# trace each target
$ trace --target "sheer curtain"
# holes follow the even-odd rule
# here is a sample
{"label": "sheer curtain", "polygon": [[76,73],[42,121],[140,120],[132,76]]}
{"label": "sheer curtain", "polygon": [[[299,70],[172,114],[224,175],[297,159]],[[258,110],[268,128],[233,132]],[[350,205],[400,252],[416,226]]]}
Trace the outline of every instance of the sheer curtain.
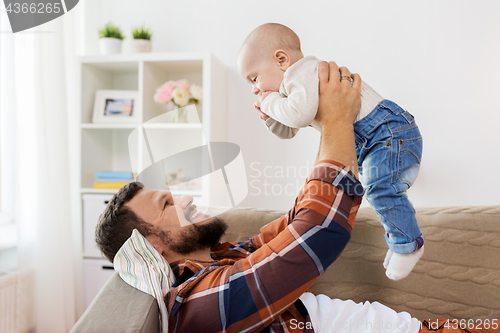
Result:
{"label": "sheer curtain", "polygon": [[[7,143],[14,148],[10,157],[14,168],[12,212],[19,229],[18,258],[18,297],[16,305],[18,332],[25,332],[34,328],[37,333],[55,333],[69,331],[76,319],[75,267],[79,267],[78,242],[73,242],[74,234],[71,223],[69,168],[70,162],[68,120],[72,116],[67,113],[75,109],[72,96],[74,82],[74,13],[70,12],[64,16],[24,33],[11,34],[3,33],[0,53],[4,78],[4,108],[6,124],[10,131]],[[2,31],[9,30],[5,20],[2,16]]]}

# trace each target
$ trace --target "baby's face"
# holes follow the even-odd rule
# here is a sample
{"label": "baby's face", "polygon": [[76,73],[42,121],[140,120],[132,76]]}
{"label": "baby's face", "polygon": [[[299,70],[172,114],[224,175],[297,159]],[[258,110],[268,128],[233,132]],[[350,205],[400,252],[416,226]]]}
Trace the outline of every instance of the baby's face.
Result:
{"label": "baby's face", "polygon": [[272,57],[265,58],[258,52],[249,48],[251,47],[247,47],[242,49],[238,57],[238,70],[241,76],[251,85],[252,93],[258,96],[260,103],[264,97],[262,95],[266,93],[279,91],[280,86],[283,79],[284,71],[279,66],[277,62],[273,61]]}

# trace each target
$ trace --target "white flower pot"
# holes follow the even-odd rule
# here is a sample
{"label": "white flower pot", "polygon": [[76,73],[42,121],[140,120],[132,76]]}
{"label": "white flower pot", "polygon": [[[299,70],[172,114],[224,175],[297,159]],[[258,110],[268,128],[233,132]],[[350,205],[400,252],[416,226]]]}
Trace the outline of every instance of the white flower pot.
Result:
{"label": "white flower pot", "polygon": [[151,52],[152,46],[151,42],[150,40],[138,39],[133,39],[131,42],[131,51],[134,53],[147,52]]}
{"label": "white flower pot", "polygon": [[99,42],[100,46],[100,50],[101,54],[105,55],[110,54],[114,54],[121,53],[122,44],[122,40],[115,38],[100,38]]}

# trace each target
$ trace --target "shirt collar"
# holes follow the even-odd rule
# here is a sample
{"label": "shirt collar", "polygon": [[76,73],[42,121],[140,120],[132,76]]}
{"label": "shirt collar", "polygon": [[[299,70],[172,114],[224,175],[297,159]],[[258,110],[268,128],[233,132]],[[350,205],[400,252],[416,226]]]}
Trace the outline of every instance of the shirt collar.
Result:
{"label": "shirt collar", "polygon": [[177,278],[178,278],[183,274],[186,269],[188,269],[192,272],[192,276],[193,275],[197,273],[206,267],[216,263],[216,261],[202,261],[187,259],[181,259],[181,260],[173,262],[170,265],[176,277]]}

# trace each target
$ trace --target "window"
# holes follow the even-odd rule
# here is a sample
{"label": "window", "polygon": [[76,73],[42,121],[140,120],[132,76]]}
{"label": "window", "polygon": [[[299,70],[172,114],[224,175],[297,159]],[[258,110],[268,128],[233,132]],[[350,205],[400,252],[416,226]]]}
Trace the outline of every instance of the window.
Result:
{"label": "window", "polygon": [[[9,68],[9,59],[11,59],[11,51],[7,46],[8,42],[12,40],[13,35],[8,33],[1,33],[0,36],[0,274],[15,269],[17,260],[16,256],[17,234],[17,227],[12,217],[12,210],[14,206],[14,184],[13,161],[14,157],[13,136],[13,129],[8,125],[12,123],[13,116],[12,111],[13,101],[9,92],[12,87],[12,68]],[[10,31],[6,18],[5,12],[3,10],[0,17],[0,31],[5,32]]]}
{"label": "window", "polygon": [[8,141],[6,137],[5,114],[5,103],[3,103],[5,92],[3,88],[5,80],[3,73],[3,66],[0,66],[0,75],[1,79],[0,92],[0,123],[0,274],[14,270],[17,265],[17,226],[13,221],[11,212],[12,206],[12,189],[11,185],[12,179],[12,166],[9,162],[8,154],[9,148],[5,146]]}

